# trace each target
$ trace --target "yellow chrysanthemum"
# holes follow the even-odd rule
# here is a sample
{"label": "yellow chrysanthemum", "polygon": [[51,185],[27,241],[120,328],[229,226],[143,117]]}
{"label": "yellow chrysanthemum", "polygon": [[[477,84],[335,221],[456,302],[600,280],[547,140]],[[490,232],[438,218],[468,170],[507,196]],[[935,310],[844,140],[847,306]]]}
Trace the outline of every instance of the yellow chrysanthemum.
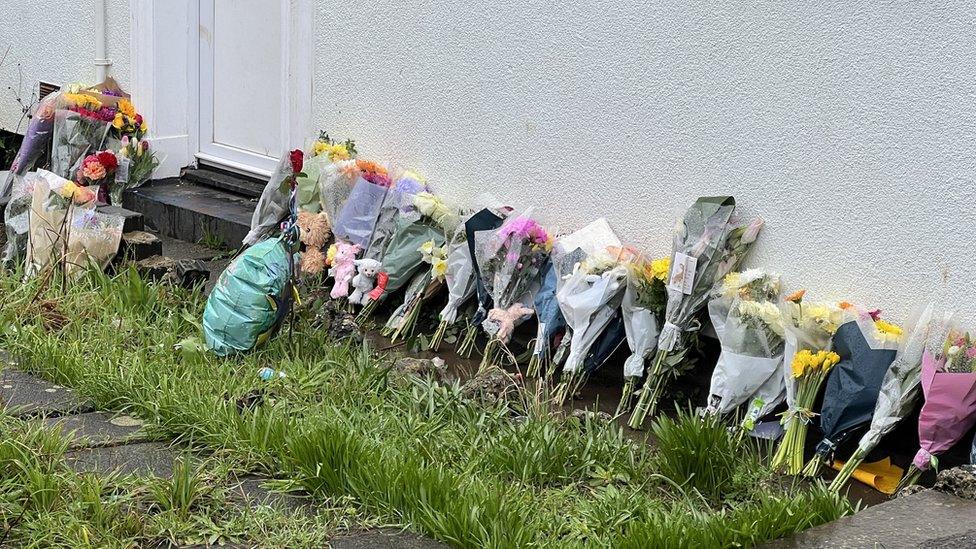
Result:
{"label": "yellow chrysanthemum", "polygon": [[669,256],[651,261],[651,271],[653,278],[657,279],[665,282],[669,274],[671,260]]}
{"label": "yellow chrysanthemum", "polygon": [[882,334],[894,336],[899,336],[903,334],[903,329],[895,324],[882,320],[875,321],[875,326]]}
{"label": "yellow chrysanthemum", "polygon": [[337,254],[338,249],[337,244],[333,243],[327,250],[326,259],[326,265],[332,265]]}
{"label": "yellow chrysanthemum", "polygon": [[117,113],[114,118],[112,123],[113,127],[117,129],[121,129],[125,123],[123,115],[121,113]]}
{"label": "yellow chrysanthemum", "polygon": [[100,101],[94,97],[86,94],[78,93],[66,93],[62,95],[64,100],[74,106],[85,108],[91,110],[98,110],[102,105]]}
{"label": "yellow chrysanthemum", "polygon": [[127,99],[123,98],[118,101],[117,107],[118,111],[127,117],[134,119],[136,116],[136,110],[132,102]]}

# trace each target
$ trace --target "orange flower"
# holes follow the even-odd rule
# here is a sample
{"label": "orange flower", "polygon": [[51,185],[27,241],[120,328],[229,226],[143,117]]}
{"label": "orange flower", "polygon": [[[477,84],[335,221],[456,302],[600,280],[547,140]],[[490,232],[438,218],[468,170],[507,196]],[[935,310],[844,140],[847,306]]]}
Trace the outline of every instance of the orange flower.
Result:
{"label": "orange flower", "polygon": [[387,174],[386,168],[374,162],[360,159],[356,159],[356,164],[359,170],[365,172],[371,172],[383,174]]}
{"label": "orange flower", "polygon": [[785,297],[785,300],[788,301],[793,302],[798,304],[801,303],[803,298],[805,294],[805,289],[801,289]]}
{"label": "orange flower", "polygon": [[847,310],[853,307],[853,306],[850,302],[844,301],[842,301],[838,303],[838,307],[844,310]]}

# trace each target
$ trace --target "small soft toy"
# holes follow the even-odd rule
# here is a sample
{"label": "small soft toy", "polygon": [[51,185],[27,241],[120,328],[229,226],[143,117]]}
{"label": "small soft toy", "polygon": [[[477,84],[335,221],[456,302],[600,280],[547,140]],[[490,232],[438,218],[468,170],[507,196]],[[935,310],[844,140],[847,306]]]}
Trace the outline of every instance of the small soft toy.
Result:
{"label": "small soft toy", "polygon": [[365,305],[369,300],[368,296],[374,287],[376,277],[381,267],[381,263],[374,259],[361,259],[353,261],[357,268],[357,273],[352,280],[353,292],[349,299],[350,303]]}
{"label": "small soft toy", "polygon": [[303,211],[298,214],[297,223],[300,229],[300,238],[306,249],[301,258],[300,271],[305,274],[318,275],[326,268],[326,257],[322,250],[331,235],[330,225],[328,215],[323,212],[316,214]]}
{"label": "small soft toy", "polygon": [[498,329],[495,335],[502,343],[507,343],[511,336],[514,330],[516,322],[523,317],[533,314],[533,310],[519,302],[506,309],[492,309],[488,314],[487,319],[497,324]]}
{"label": "small soft toy", "polygon": [[334,299],[348,296],[349,292],[349,284],[354,275],[355,269],[354,263],[356,254],[360,251],[359,245],[343,242],[339,242],[336,249],[336,254],[333,260],[330,274],[335,278],[335,283],[330,295]]}

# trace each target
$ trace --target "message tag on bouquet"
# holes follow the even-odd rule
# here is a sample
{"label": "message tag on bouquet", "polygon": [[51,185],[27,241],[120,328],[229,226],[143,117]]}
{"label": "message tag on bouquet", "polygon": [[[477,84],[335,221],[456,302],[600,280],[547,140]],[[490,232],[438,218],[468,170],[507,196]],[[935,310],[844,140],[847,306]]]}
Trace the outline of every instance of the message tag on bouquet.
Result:
{"label": "message tag on bouquet", "polygon": [[668,284],[668,288],[682,293],[688,295],[692,293],[697,266],[697,258],[678,252],[675,255],[672,265]]}
{"label": "message tag on bouquet", "polygon": [[117,183],[123,184],[127,184],[129,175],[130,160],[126,157],[118,156],[118,165],[116,170],[115,181]]}
{"label": "message tag on bouquet", "polygon": [[534,350],[534,355],[540,355],[544,350],[547,342],[544,337],[544,335],[542,335],[546,333],[546,323],[540,321],[538,329],[538,334],[535,345]]}

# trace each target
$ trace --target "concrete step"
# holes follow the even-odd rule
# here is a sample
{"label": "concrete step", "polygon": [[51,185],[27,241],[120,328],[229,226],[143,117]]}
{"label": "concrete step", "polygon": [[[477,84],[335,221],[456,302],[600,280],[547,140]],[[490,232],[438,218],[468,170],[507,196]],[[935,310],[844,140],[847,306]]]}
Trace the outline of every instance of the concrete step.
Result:
{"label": "concrete step", "polygon": [[214,247],[234,249],[240,246],[249,229],[251,216],[255,205],[254,200],[222,190],[191,184],[175,179],[159,180],[151,185],[133,189],[123,195],[123,207],[142,213],[146,224],[161,235],[189,242],[205,242]]}
{"label": "concrete step", "polygon": [[267,182],[257,179],[224,171],[206,166],[196,168],[185,168],[181,179],[196,185],[228,192],[248,198],[259,198]]}

